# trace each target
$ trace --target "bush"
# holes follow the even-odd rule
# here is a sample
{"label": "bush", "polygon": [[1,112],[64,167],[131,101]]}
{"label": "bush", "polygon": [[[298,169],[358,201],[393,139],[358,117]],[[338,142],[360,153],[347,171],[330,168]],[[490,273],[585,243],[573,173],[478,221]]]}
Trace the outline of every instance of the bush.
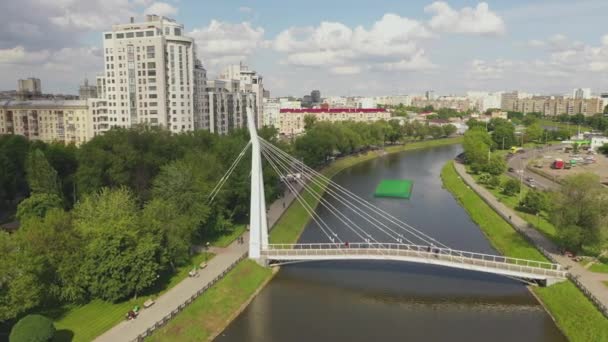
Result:
{"label": "bush", "polygon": [[512,196],[520,192],[520,182],[514,179],[509,179],[504,183],[503,188],[503,192],[505,195]]}
{"label": "bush", "polygon": [[488,184],[489,187],[494,188],[495,188],[501,185],[500,177],[495,175],[493,176],[491,176],[487,184]]}
{"label": "bush", "polygon": [[543,210],[546,210],[547,204],[547,200],[545,195],[543,192],[534,190],[535,191],[529,191],[524,198],[520,203],[520,206],[523,211],[531,213],[536,214]]}
{"label": "bush", "polygon": [[479,178],[478,181],[479,184],[487,184],[491,181],[489,180],[493,177],[490,174],[486,173],[482,173]]}
{"label": "bush", "polygon": [[45,316],[33,314],[24,317],[15,324],[11,331],[9,338],[9,342],[45,342],[53,340],[56,330],[52,321]]}

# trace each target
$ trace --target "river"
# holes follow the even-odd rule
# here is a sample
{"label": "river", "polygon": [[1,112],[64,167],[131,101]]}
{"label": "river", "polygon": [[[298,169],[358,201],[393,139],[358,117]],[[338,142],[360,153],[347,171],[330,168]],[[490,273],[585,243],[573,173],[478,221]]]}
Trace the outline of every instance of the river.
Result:
{"label": "river", "polygon": [[[295,341],[567,341],[543,308],[522,284],[514,280],[494,275],[427,265],[377,261],[340,261],[336,262],[302,263],[285,266],[240,315],[239,315],[215,341],[257,341],[272,342]],[[342,172],[333,179],[338,183],[453,248],[486,253],[496,253],[477,226],[441,184],[440,173],[442,166],[461,151],[459,144],[389,155],[356,165]],[[388,178],[406,178],[414,181],[411,200],[373,198],[374,189],[381,180]],[[299,242],[327,242],[315,225],[309,223]],[[357,241],[345,231],[338,231],[344,241]],[[317,209],[327,222],[335,222],[325,210]]]}

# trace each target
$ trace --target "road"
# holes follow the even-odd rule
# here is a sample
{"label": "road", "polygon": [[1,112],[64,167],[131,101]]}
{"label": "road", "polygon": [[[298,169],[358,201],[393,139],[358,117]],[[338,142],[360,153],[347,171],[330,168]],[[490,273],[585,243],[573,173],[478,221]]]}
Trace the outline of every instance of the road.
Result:
{"label": "road", "polygon": [[570,258],[563,255],[555,244],[545,236],[535,229],[530,227],[527,222],[518,216],[516,212],[499,201],[485,188],[477,184],[471,176],[466,171],[465,166],[459,163],[454,163],[455,168],[460,177],[489,205],[502,217],[508,222],[517,230],[528,237],[535,245],[542,248],[548,252],[554,260],[569,270],[569,273],[579,280],[604,306],[608,307],[608,292],[605,285],[601,282],[608,281],[608,274],[591,272],[575,261]]}
{"label": "road", "polygon": [[514,171],[507,171],[507,175],[516,179],[521,180],[528,185],[531,183],[525,179],[529,178],[533,178],[533,184],[540,189],[545,190],[553,190],[558,188],[559,184],[536,173],[533,173],[525,168],[527,163],[543,155],[562,148],[558,146],[549,146],[539,149],[532,148],[526,149],[524,153],[517,153],[508,158],[507,163],[508,168]]}

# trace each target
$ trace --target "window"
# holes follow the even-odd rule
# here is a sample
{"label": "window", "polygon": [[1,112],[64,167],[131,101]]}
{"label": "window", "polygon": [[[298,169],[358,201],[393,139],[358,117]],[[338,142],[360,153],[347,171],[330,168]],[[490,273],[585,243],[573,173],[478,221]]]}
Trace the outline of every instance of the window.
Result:
{"label": "window", "polygon": [[165,29],[165,35],[169,35],[170,33],[170,29],[171,28],[167,27]]}
{"label": "window", "polygon": [[154,99],[158,98],[157,97],[157,94],[149,94],[149,98]]}
{"label": "window", "polygon": [[116,36],[117,39],[122,39],[124,38],[124,34],[122,33],[117,33]]}
{"label": "window", "polygon": [[155,62],[148,62],[147,64],[148,68],[155,68]]}
{"label": "window", "polygon": [[146,31],[146,37],[149,37],[154,36],[154,31]]}
{"label": "window", "polygon": [[143,31],[140,31],[136,32],[136,37],[144,37],[144,33]]}
{"label": "window", "polygon": [[155,47],[153,46],[147,46],[146,49],[147,54],[147,58],[154,58],[155,56]]}
{"label": "window", "polygon": [[148,70],[148,75],[151,76],[156,76],[156,70]]}
{"label": "window", "polygon": [[181,36],[181,29],[179,28],[175,28],[174,30],[174,34],[177,36]]}
{"label": "window", "polygon": [[132,32],[127,32],[126,34],[126,38],[132,38],[134,37],[134,33]]}
{"label": "window", "polygon": [[109,34],[105,34],[105,39],[111,39],[112,38],[112,34],[110,32]]}

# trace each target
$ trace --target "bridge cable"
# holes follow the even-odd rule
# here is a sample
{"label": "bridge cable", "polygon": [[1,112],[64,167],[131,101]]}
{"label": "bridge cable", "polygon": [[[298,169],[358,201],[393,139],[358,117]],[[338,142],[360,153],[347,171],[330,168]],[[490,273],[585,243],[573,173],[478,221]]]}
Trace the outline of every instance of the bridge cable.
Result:
{"label": "bridge cable", "polygon": [[229,168],[216,184],[210,193],[207,198],[208,204],[212,203],[214,199],[233,172],[234,171],[245,154],[246,151],[251,144],[250,140],[235,159]]}
{"label": "bridge cable", "polygon": [[267,144],[268,147],[281,154],[302,168],[317,176],[324,181],[338,190],[367,208],[378,215],[384,218],[395,225],[428,245],[436,245],[445,248],[450,249],[448,246],[422,232],[410,225],[395,217],[391,214],[380,208],[372,204],[368,201],[353,193],[333,181],[322,174],[311,168],[297,159],[291,156],[277,147],[268,142],[262,138],[259,139],[263,142]]}
{"label": "bridge cable", "polygon": [[[324,234],[327,236],[329,241],[334,242],[335,239],[332,236],[332,235],[336,237],[339,242],[342,243],[340,239],[320,216],[314,212],[310,206],[302,197],[298,191],[290,184],[286,184],[288,188],[292,193],[296,199],[304,208]],[[273,161],[267,158],[271,166],[280,178],[282,175],[280,171]],[[331,235],[327,233],[326,229],[330,231]]]}
{"label": "bridge cable", "polygon": [[[296,177],[294,177],[297,183],[315,199],[331,213],[339,219],[343,224],[354,232],[358,236],[363,240],[366,239],[358,231],[350,227],[348,223],[344,220],[346,219],[358,229],[362,232],[367,235],[367,233],[349,218],[328,201],[320,194],[310,186],[309,186],[304,182]],[[277,155],[272,155],[274,153],[264,147],[263,151],[267,159],[272,158],[274,162],[278,165],[285,171],[289,174],[290,167],[280,160]],[[290,182],[287,180],[285,180],[285,183]],[[285,179],[288,177],[283,177]],[[379,241],[373,239],[377,242]]]}
{"label": "bridge cable", "polygon": [[[325,193],[335,199],[343,205],[368,222],[377,229],[381,231],[393,239],[401,243],[403,242],[398,237],[394,236],[371,221],[366,216],[377,222],[389,230],[394,234],[398,236],[402,235],[393,230],[371,215],[357,207],[351,202],[346,199],[342,196],[338,195],[326,186]],[[367,239],[352,228],[339,216],[334,212],[337,212],[349,221],[353,225],[362,232],[370,239],[381,244],[380,242],[354,222],[347,216],[341,212],[326,199],[324,198],[322,193],[320,193],[315,190],[308,190],[313,188],[308,186],[307,186],[305,181],[301,180],[296,177],[294,177],[297,182],[302,185],[308,192],[313,193],[316,198],[322,205],[326,204],[334,209],[328,208],[332,214],[338,217],[346,227],[352,230],[361,238],[365,241]],[[309,182],[321,188],[328,184],[321,183],[316,177],[309,176],[310,174],[304,172],[303,177],[309,180]],[[290,162],[283,157],[285,156],[277,155],[275,150],[273,153],[275,158],[280,158],[283,168],[289,170],[289,166],[285,165]],[[412,245],[413,242],[405,238],[404,239]],[[263,143],[263,145],[267,150],[269,147]]]}

